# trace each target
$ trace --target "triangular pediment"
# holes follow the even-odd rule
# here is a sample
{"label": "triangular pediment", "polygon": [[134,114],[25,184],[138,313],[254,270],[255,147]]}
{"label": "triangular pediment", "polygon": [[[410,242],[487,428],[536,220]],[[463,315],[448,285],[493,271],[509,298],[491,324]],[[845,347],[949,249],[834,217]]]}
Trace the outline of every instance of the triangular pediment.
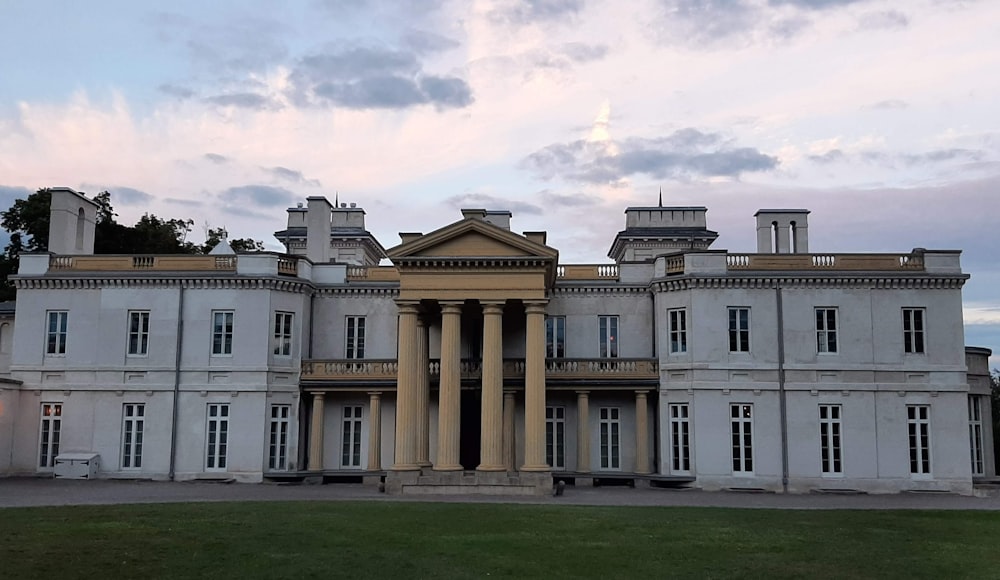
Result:
{"label": "triangular pediment", "polygon": [[387,253],[392,261],[410,258],[480,258],[493,257],[514,258],[523,257],[555,259],[558,254],[556,250],[504,229],[474,218],[468,218],[389,249]]}

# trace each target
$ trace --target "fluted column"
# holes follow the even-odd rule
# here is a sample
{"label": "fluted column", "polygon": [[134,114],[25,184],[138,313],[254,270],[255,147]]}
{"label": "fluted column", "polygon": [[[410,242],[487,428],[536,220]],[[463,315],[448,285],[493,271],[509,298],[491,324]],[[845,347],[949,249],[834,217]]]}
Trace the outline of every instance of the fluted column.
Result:
{"label": "fluted column", "polygon": [[639,474],[646,474],[651,472],[649,464],[649,437],[647,403],[647,395],[648,391],[638,391],[635,393],[636,431],[636,457],[635,472]]}
{"label": "fluted column", "polygon": [[460,382],[461,378],[460,355],[461,303],[442,303],[442,329],[440,363],[440,379],[438,409],[439,416],[438,421],[437,453],[435,470],[448,471],[462,470],[463,466],[459,463],[460,443]]}
{"label": "fluted column", "polygon": [[369,415],[368,462],[367,471],[379,471],[382,469],[381,462],[381,406],[380,404],[381,392],[370,392]]}
{"label": "fluted column", "polygon": [[427,467],[431,465],[429,458],[429,370],[428,347],[428,327],[425,321],[418,317],[417,326],[417,351],[415,364],[416,378],[416,404],[414,410],[414,416],[417,434],[416,441],[416,464],[421,467]]}
{"label": "fluted column", "polygon": [[526,303],[526,351],[525,374],[525,462],[521,469],[525,471],[546,471],[550,469],[546,463],[545,448],[545,415],[546,399],[545,368],[545,327],[544,318],[545,314],[544,303]]}
{"label": "fluted column", "polygon": [[516,406],[515,391],[504,390],[503,396],[503,456],[505,469],[512,472],[515,468],[516,455],[515,426],[515,416]]}
{"label": "fluted column", "polygon": [[590,439],[589,416],[589,391],[577,391],[577,464],[576,471],[582,473],[586,473],[590,472]]}
{"label": "fluted column", "polygon": [[399,312],[397,389],[395,443],[395,454],[393,470],[411,470],[418,469],[416,462],[417,431],[415,417],[416,395],[417,319],[417,305],[413,303],[399,303]]}
{"label": "fluted column", "polygon": [[323,469],[323,445],[324,423],[324,392],[313,393],[313,399],[312,414],[310,426],[310,436],[309,459],[308,466],[310,471],[318,471]]}
{"label": "fluted column", "polygon": [[481,462],[477,469],[481,471],[504,471],[502,445],[503,438],[502,427],[502,405],[503,401],[502,386],[503,381],[502,354],[502,323],[503,305],[499,303],[483,303],[483,333],[482,393],[481,414]]}

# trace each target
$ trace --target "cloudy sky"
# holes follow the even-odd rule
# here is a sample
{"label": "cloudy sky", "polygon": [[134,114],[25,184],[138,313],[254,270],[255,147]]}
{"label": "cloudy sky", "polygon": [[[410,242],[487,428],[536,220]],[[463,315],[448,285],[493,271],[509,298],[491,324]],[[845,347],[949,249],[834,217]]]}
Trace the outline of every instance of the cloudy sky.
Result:
{"label": "cloudy sky", "polygon": [[710,227],[722,233],[716,248],[754,250],[754,210],[766,207],[809,208],[812,251],[907,251],[914,247],[964,250],[967,343],[1000,349],[1000,247],[996,211],[1000,206],[1000,3],[987,0],[423,0],[185,1],[159,4],[129,1],[65,2],[0,0],[0,206],[39,187],[66,185],[92,194],[108,188],[122,221],[133,223],[143,212],[196,220],[196,242],[207,227],[225,226],[236,237],[253,237],[279,249],[271,233],[284,227],[285,209],[310,195],[325,195],[365,207],[368,226],[387,247],[398,244],[398,231],[431,231],[458,218],[461,206],[513,210],[515,231],[545,229],[564,262],[602,262],[629,205],[654,205],[661,187],[665,204],[708,206]]}

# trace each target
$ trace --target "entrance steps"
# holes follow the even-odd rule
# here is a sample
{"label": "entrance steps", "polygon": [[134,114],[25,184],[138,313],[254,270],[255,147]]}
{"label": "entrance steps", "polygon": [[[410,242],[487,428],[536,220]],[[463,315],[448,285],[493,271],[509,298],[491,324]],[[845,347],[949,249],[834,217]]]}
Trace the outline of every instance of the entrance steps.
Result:
{"label": "entrance steps", "polygon": [[435,471],[429,468],[423,468],[418,471],[391,471],[386,475],[385,487],[386,493],[400,495],[490,495],[529,496],[548,495],[552,493],[552,475],[548,472],[535,472],[501,471],[497,472],[477,471]]}

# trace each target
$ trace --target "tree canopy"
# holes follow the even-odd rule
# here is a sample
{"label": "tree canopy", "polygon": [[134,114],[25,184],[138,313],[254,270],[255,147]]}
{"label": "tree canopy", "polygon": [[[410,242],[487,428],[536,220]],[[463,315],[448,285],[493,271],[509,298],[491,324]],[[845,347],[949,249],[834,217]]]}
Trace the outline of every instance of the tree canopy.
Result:
{"label": "tree canopy", "polygon": [[[95,254],[208,254],[225,236],[224,228],[208,229],[205,243],[199,245],[186,240],[195,222],[190,219],[163,219],[149,213],[144,214],[132,227],[117,222],[117,216],[111,203],[111,194],[106,190],[90,198],[98,205],[95,232]],[[11,237],[0,258],[0,274],[4,283],[0,287],[0,300],[14,300],[15,291],[7,277],[17,271],[19,255],[24,252],[43,252],[48,250],[51,194],[48,189],[40,189],[23,199],[17,199],[7,210],[0,212],[0,225]],[[249,238],[227,240],[235,252],[251,252],[265,250],[262,242]]]}

